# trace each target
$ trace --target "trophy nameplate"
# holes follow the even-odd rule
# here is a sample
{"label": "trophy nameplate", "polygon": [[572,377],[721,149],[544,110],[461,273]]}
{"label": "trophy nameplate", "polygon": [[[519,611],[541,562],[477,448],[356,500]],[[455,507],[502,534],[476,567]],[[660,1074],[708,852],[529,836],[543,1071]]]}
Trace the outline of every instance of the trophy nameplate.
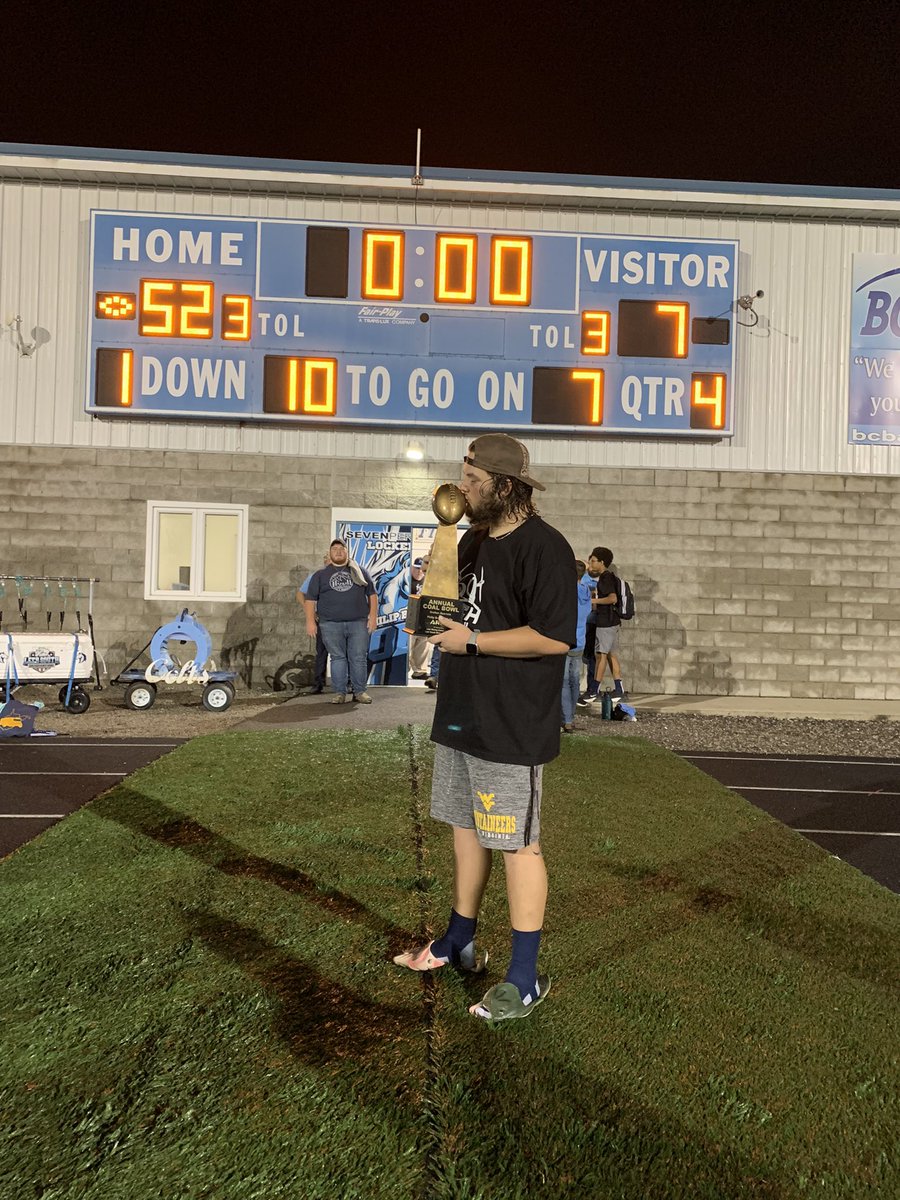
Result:
{"label": "trophy nameplate", "polygon": [[469,608],[468,602],[459,598],[459,576],[457,538],[457,524],[464,514],[466,506],[465,497],[457,486],[449,483],[438,486],[433,493],[432,509],[439,522],[430,554],[430,560],[420,594],[409,598],[406,624],[404,628],[407,633],[428,637],[446,630],[439,620],[441,616],[461,622]]}

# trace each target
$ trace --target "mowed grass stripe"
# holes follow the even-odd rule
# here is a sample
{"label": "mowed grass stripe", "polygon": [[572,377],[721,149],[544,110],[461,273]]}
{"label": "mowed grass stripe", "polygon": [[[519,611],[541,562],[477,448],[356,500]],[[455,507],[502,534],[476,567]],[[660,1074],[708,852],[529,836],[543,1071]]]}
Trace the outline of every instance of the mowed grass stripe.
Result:
{"label": "mowed grass stripe", "polygon": [[465,1007],[504,972],[509,936],[500,855],[478,933],[494,953],[488,979],[474,983],[445,970],[423,978],[393,969],[389,957],[444,921],[450,902],[451,831],[426,819],[430,764],[428,737],[420,732],[227,734],[198,740],[131,779],[2,864],[0,925],[20,946],[0,967],[6,1015],[17,1010],[12,1053],[1,1068],[15,1118],[12,1137],[0,1153],[0,1194],[98,1198],[339,1196],[493,1198],[572,1195],[637,1198],[849,1197],[897,1193],[897,899],[672,755],[634,739],[567,739],[562,757],[546,769],[543,842],[552,881],[543,963],[554,977],[554,995],[529,1019],[492,1030],[466,1015]]}
{"label": "mowed grass stripe", "polygon": [[410,814],[409,735],[272,734],[200,738],[141,772],[7,860],[1,867],[3,945],[18,947],[0,963],[7,1048],[2,1065],[4,1108],[16,1114],[0,1153],[0,1195],[140,1200],[144,1197],[309,1197],[414,1195],[421,1188],[425,1054],[421,996],[400,990],[384,962],[416,936],[418,880]]}
{"label": "mowed grass stripe", "polygon": [[[477,1026],[464,1007],[503,975],[508,938],[502,879],[494,879],[478,936],[497,953],[489,980],[478,984],[440,975],[443,1141],[440,1197],[560,1195],[736,1200],[743,1197],[864,1196],[900,1192],[897,1005],[898,899],[664,750],[629,739],[567,739],[561,759],[546,769],[542,841],[550,875],[551,897],[541,960],[554,979],[552,996],[531,1018],[491,1030]],[[449,903],[444,870],[436,905]]]}

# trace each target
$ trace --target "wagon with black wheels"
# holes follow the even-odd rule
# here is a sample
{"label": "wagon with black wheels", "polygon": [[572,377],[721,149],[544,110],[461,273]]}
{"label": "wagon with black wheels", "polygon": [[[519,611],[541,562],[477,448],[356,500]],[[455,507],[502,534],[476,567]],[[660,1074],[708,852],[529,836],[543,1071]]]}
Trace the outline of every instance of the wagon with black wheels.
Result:
{"label": "wagon with black wheels", "polygon": [[[134,711],[147,711],[155,704],[160,686],[183,685],[201,687],[201,705],[210,712],[223,712],[231,706],[235,695],[234,681],[238,672],[218,669],[211,657],[211,639],[209,633],[195,615],[184,609],[175,620],[159,627],[150,640],[111,682],[125,687],[124,700],[126,707]],[[149,651],[150,662],[148,666],[134,665]],[[193,656],[188,656],[183,647],[193,645]]]}

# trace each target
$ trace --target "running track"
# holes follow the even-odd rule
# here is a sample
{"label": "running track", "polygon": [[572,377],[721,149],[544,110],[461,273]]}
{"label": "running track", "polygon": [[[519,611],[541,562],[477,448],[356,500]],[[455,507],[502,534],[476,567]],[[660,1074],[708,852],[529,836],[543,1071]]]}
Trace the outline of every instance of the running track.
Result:
{"label": "running track", "polygon": [[[900,892],[900,759],[886,759],[710,753],[685,753],[680,756],[832,853],[896,892]],[[182,742],[178,739],[93,739],[38,738],[0,740],[0,859],[132,772],[162,756]]]}
{"label": "running track", "polygon": [[115,784],[125,776],[165,754],[181,743],[179,739],[76,739],[41,737],[0,741],[0,858],[5,856]]}
{"label": "running track", "polygon": [[900,892],[900,758],[855,758],[847,756],[802,756],[702,753],[685,753],[680,756],[841,859],[896,892]]}

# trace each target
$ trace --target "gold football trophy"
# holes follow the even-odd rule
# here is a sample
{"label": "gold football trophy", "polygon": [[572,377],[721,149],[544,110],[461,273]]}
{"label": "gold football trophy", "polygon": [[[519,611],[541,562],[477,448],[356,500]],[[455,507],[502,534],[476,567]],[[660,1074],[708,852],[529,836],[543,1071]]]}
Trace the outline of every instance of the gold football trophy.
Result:
{"label": "gold football trophy", "polygon": [[457,524],[464,514],[466,506],[465,498],[457,485],[446,483],[435,488],[432,501],[432,509],[439,522],[430,554],[430,560],[419,596],[409,597],[407,619],[404,629],[408,633],[427,637],[445,631],[446,627],[439,622],[442,616],[461,622],[469,607],[468,602],[459,598],[459,579],[457,541]]}

